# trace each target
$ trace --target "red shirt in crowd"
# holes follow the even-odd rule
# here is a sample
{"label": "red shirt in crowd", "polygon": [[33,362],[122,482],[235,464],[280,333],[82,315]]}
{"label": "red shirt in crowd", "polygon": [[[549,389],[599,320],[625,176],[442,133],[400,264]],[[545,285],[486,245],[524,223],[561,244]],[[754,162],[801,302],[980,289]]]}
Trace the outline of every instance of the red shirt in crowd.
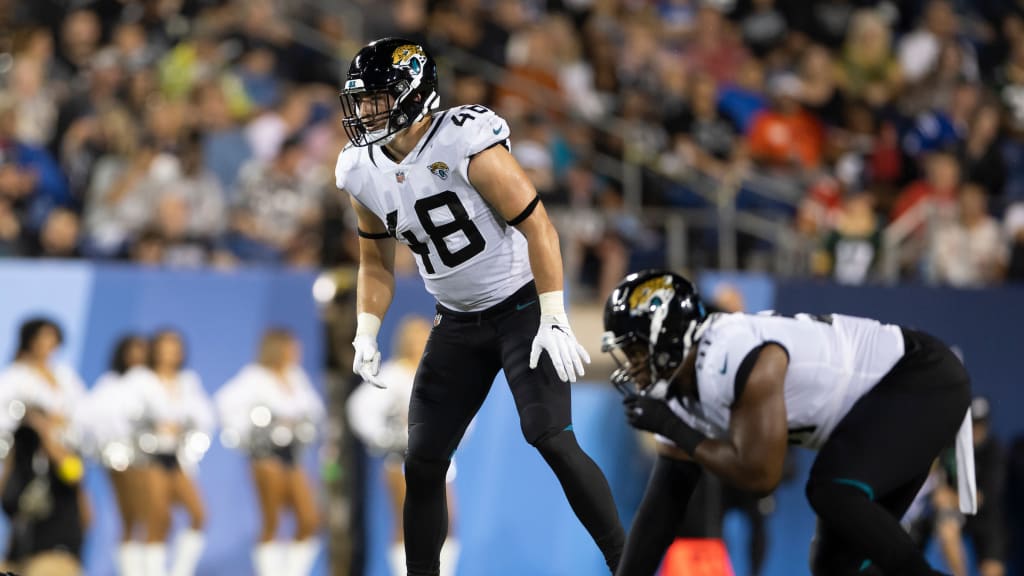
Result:
{"label": "red shirt in crowd", "polygon": [[751,156],[756,160],[770,164],[789,165],[795,163],[804,168],[815,168],[820,165],[824,144],[824,133],[821,123],[813,116],[805,111],[785,115],[772,110],[761,111],[755,118],[748,137]]}
{"label": "red shirt in crowd", "polygon": [[926,180],[918,180],[907,186],[897,198],[891,209],[890,219],[894,221],[909,211],[921,202],[929,199],[938,201],[944,205],[956,204],[956,188],[943,189],[937,188]]}

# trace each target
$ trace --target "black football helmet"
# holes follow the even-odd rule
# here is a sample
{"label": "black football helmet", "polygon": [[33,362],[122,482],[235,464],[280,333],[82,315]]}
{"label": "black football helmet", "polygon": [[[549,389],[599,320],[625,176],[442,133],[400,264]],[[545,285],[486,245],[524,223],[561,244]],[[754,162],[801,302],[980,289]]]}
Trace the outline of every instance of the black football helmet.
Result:
{"label": "black football helmet", "polygon": [[615,289],[606,302],[604,313],[605,332],[602,341],[602,351],[611,354],[618,367],[612,375],[612,382],[623,394],[635,394],[660,381],[671,381],[678,372],[691,348],[698,338],[701,325],[708,315],[693,283],[681,276],[665,270],[649,270],[628,275]]}
{"label": "black football helmet", "polygon": [[400,38],[385,38],[370,43],[359,51],[351,63],[345,84],[340,96],[344,113],[343,126],[351,142],[356,146],[388,143],[397,133],[411,125],[439,106],[437,70],[434,60],[423,47],[414,42]]}

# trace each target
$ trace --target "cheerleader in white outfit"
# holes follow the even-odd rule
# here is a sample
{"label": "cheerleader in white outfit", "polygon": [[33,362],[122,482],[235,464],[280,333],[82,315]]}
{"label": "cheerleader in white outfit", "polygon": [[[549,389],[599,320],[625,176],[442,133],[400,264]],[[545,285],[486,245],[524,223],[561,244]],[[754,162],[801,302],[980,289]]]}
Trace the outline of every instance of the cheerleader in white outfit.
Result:
{"label": "cheerleader in white outfit", "polygon": [[[254,553],[254,561],[258,576],[308,576],[320,549],[316,536],[320,522],[316,508],[314,488],[302,468],[302,448],[314,440],[325,416],[324,404],[300,365],[300,345],[292,334],[284,329],[270,329],[262,337],[257,361],[245,367],[216,394],[216,402],[224,430],[223,437],[226,446],[242,448],[251,457],[251,468],[262,512],[262,526],[259,543]],[[291,541],[285,543],[275,540],[280,516],[287,507],[292,509],[296,523],[296,533]]]}
{"label": "cheerleader in white outfit", "polygon": [[75,411],[84,398],[85,389],[78,375],[70,367],[55,363],[51,357],[63,341],[60,326],[49,320],[40,318],[27,321],[21,326],[19,343],[15,361],[0,373],[0,427],[6,459],[2,480],[2,504],[12,526],[7,569],[17,569],[20,573],[80,574],[80,552],[84,531],[89,519],[88,504],[81,486],[84,470],[82,461],[76,452],[81,430]]}
{"label": "cheerleader in white outfit", "polygon": [[121,576],[133,576],[144,573],[142,539],[145,533],[145,513],[149,504],[146,495],[146,485],[135,451],[138,428],[142,414],[142,396],[132,387],[128,372],[135,370],[145,370],[149,354],[149,343],[141,336],[132,334],[122,337],[116,344],[108,371],[99,377],[86,400],[82,419],[86,428],[91,453],[108,472],[116,499],[122,526],[121,542],[118,553],[118,567]]}
{"label": "cheerleader in white outfit", "polygon": [[[407,317],[400,324],[393,358],[381,365],[379,378],[388,388],[380,389],[366,382],[361,383],[349,398],[346,411],[352,430],[373,454],[384,457],[384,474],[393,505],[395,530],[389,560],[394,576],[406,576],[406,567],[403,532],[403,511],[406,488],[403,469],[403,463],[408,441],[408,413],[415,373],[424,351],[431,329],[429,322],[421,317]],[[460,548],[455,535],[455,505],[454,482],[456,470],[454,459],[448,469],[447,500],[449,511],[449,532],[440,554],[440,576],[454,576]]]}
{"label": "cheerleader in white outfit", "polygon": [[[127,373],[128,385],[142,395],[144,431],[137,437],[138,451],[148,460],[142,471],[149,503],[145,513],[147,530],[144,556],[145,576],[193,576],[204,546],[203,530],[205,510],[194,476],[199,462],[209,447],[215,421],[212,403],[196,373],[185,368],[185,348],[182,336],[174,330],[163,330],[152,336],[149,369],[137,368]],[[174,558],[168,573],[166,544],[172,525],[172,507],[177,504],[183,505],[190,518],[190,526],[178,535],[174,549]]]}

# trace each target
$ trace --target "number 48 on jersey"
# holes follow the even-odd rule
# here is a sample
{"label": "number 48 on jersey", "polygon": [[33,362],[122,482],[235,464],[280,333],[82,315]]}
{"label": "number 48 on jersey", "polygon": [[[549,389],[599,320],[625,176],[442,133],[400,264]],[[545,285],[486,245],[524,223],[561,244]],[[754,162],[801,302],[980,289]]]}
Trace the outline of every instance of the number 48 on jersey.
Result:
{"label": "number 48 on jersey", "polygon": [[[442,263],[449,268],[455,268],[483,251],[486,245],[484,237],[469,217],[457,194],[452,191],[445,191],[438,194],[417,200],[414,206],[415,213]],[[418,239],[412,231],[406,230],[401,234],[412,251],[420,257],[425,271],[429,274],[435,274],[435,269],[431,259],[430,245]],[[446,238],[461,231],[468,241],[466,245],[454,251],[449,250]],[[440,224],[436,224],[430,212],[445,206],[452,214],[453,220]],[[397,221],[397,210],[387,214],[387,228],[394,231]]]}

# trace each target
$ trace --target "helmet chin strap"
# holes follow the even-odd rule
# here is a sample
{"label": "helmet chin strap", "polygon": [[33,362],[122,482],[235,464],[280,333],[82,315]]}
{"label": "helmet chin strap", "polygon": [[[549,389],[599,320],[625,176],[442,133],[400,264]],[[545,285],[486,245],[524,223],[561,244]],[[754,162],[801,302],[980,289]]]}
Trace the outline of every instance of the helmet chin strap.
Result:
{"label": "helmet chin strap", "polygon": [[[415,124],[421,120],[432,111],[440,107],[440,99],[439,95],[436,91],[432,91],[428,97],[424,99],[422,107],[417,115],[409,120],[403,130]],[[396,100],[394,106],[398,107],[410,96],[414,93],[416,88],[420,85],[420,79],[416,77],[409,86]],[[400,130],[395,133],[402,132]]]}
{"label": "helmet chin strap", "polygon": [[[424,104],[423,108],[417,116],[403,128],[385,136],[383,136],[378,140],[369,140],[380,146],[385,146],[390,143],[400,134],[414,125],[421,120],[428,114],[439,107],[439,97],[435,91],[431,96]],[[390,118],[387,126],[378,131],[373,131],[383,133],[390,130]],[[397,102],[403,101],[407,94],[404,94]]]}

